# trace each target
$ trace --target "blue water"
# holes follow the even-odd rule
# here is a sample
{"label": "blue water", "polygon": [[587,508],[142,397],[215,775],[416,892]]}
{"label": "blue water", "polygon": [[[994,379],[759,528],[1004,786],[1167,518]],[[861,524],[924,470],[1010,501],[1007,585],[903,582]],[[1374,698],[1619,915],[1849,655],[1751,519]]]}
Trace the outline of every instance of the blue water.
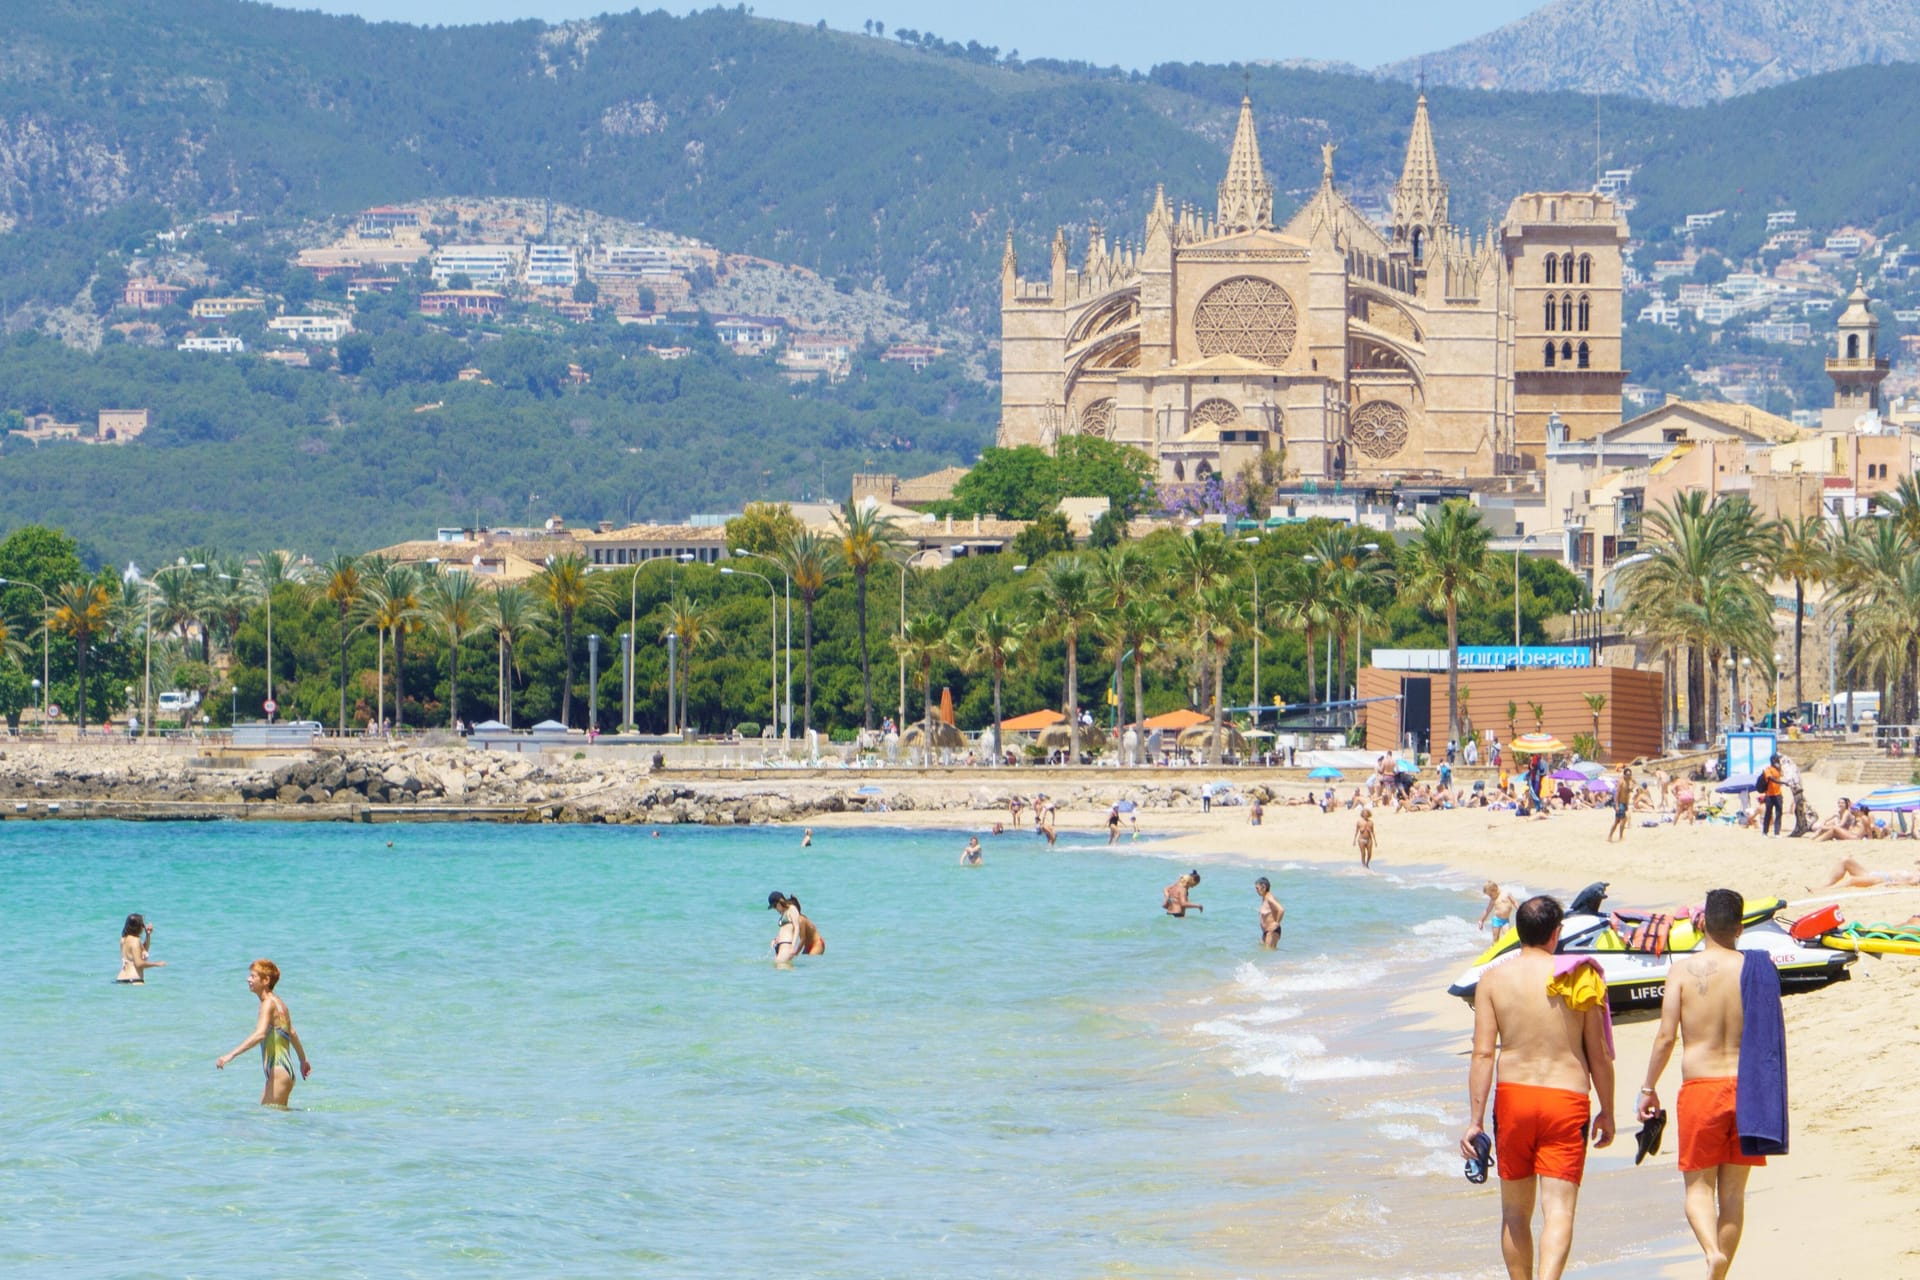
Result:
{"label": "blue water", "polygon": [[[1157,912],[1161,888],[1184,868],[1150,852],[988,837],[985,867],[961,869],[953,833],[821,831],[808,851],[791,830],[437,826],[7,824],[0,831],[0,1274],[113,1276],[807,1275],[812,1277],[1265,1274],[1271,1232],[1295,1237],[1295,1274],[1354,1274],[1351,1250],[1398,1257],[1414,1224],[1374,1184],[1385,1174],[1459,1183],[1439,1081],[1362,997],[1394,971],[1337,957],[1394,953],[1410,931],[1465,954],[1463,914],[1478,908],[1456,888],[1384,885],[1378,877],[1275,874],[1290,915],[1282,952],[1259,952],[1251,869],[1202,865],[1205,915],[1175,922]],[[216,1073],[213,1060],[251,1032],[258,1006],[243,986],[248,962],[264,955],[282,966],[281,991],[315,1066],[285,1114],[261,1108],[257,1053]],[[829,949],[784,973],[770,967],[772,888],[799,896]],[[1411,1137],[1382,1168],[1337,1169],[1326,1135],[1362,1124]],[[115,986],[118,925],[134,909],[157,924],[148,986]],[[1443,1062],[1448,1103],[1460,1092],[1457,1059]],[[1469,1256],[1492,1262],[1490,1233]]]}

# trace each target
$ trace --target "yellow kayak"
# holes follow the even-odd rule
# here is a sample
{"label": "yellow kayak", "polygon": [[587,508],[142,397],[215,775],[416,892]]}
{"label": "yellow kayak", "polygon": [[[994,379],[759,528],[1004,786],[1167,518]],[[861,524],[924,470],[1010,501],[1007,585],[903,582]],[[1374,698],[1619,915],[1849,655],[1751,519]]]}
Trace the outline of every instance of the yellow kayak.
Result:
{"label": "yellow kayak", "polygon": [[1824,946],[1837,950],[1870,954],[1920,955],[1920,926],[1852,922],[1822,935],[1821,941]]}

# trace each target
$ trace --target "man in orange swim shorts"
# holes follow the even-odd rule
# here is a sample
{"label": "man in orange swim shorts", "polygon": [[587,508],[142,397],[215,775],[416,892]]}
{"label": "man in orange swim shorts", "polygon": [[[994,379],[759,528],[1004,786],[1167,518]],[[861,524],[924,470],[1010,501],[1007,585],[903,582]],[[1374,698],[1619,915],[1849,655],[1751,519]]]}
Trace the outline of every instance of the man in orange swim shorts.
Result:
{"label": "man in orange swim shorts", "polygon": [[1663,1009],[1637,1111],[1644,1121],[1659,1111],[1658,1082],[1679,1039],[1683,1039],[1682,1084],[1678,1099],[1679,1165],[1685,1180],[1685,1211],[1690,1224],[1706,1256],[1710,1278],[1727,1276],[1743,1230],[1745,1190],[1750,1168],[1765,1164],[1765,1157],[1742,1154],[1736,1122],[1737,1077],[1744,1024],[1741,977],[1744,960],[1736,945],[1742,929],[1743,899],[1734,891],[1716,888],[1706,896],[1703,950],[1675,961],[1666,986]]}
{"label": "man in orange swim shorts", "polygon": [[[1494,1128],[1502,1202],[1501,1248],[1511,1280],[1560,1280],[1568,1259],[1590,1122],[1593,1145],[1602,1148],[1612,1142],[1614,1076],[1602,1002],[1580,1011],[1548,989],[1555,976],[1557,946],[1564,908],[1552,897],[1536,896],[1521,904],[1513,919],[1522,950],[1482,972],[1475,998],[1475,1022],[1470,1084],[1471,1121],[1460,1143],[1463,1158],[1475,1159],[1474,1140],[1482,1134],[1490,1092],[1494,1095]],[[1532,1222],[1536,1200],[1543,1211],[1536,1272]],[[1589,1115],[1589,1088],[1598,1095],[1599,1107]]]}

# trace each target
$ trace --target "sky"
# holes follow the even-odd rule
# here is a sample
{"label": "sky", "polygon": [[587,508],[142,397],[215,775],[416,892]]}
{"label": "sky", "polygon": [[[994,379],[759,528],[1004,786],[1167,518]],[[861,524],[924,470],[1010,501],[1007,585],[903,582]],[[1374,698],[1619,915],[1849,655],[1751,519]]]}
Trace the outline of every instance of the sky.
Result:
{"label": "sky", "polygon": [[[1350,62],[1366,68],[1454,45],[1503,25],[1544,4],[1542,0],[1365,0],[1351,8],[1321,0],[1211,0],[1204,21],[1182,21],[1180,5],[1160,0],[1109,0],[1098,6],[1011,0],[751,0],[749,7],[759,16],[812,23],[824,19],[831,28],[858,32],[870,18],[885,22],[888,32],[903,26],[962,43],[973,40],[1027,57],[1055,57],[1144,70],[1160,62],[1307,59]],[[625,8],[620,0],[274,0],[282,6],[425,24],[460,24],[529,18],[559,21]],[[685,13],[685,2],[640,6]]]}

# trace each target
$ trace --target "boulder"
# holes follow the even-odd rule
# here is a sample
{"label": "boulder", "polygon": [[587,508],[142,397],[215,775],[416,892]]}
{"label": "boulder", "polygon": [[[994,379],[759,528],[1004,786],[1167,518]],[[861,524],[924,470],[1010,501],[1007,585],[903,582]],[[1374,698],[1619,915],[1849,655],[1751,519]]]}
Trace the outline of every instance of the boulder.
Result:
{"label": "boulder", "polygon": [[312,786],[318,779],[318,769],[312,761],[300,761],[291,766],[289,773],[289,781],[304,788]]}
{"label": "boulder", "polygon": [[413,777],[409,770],[401,765],[396,763],[386,768],[381,775],[390,788],[405,788],[411,785]]}
{"label": "boulder", "polygon": [[304,794],[302,788],[295,786],[290,782],[278,787],[275,793],[276,800],[281,803],[297,803]]}

